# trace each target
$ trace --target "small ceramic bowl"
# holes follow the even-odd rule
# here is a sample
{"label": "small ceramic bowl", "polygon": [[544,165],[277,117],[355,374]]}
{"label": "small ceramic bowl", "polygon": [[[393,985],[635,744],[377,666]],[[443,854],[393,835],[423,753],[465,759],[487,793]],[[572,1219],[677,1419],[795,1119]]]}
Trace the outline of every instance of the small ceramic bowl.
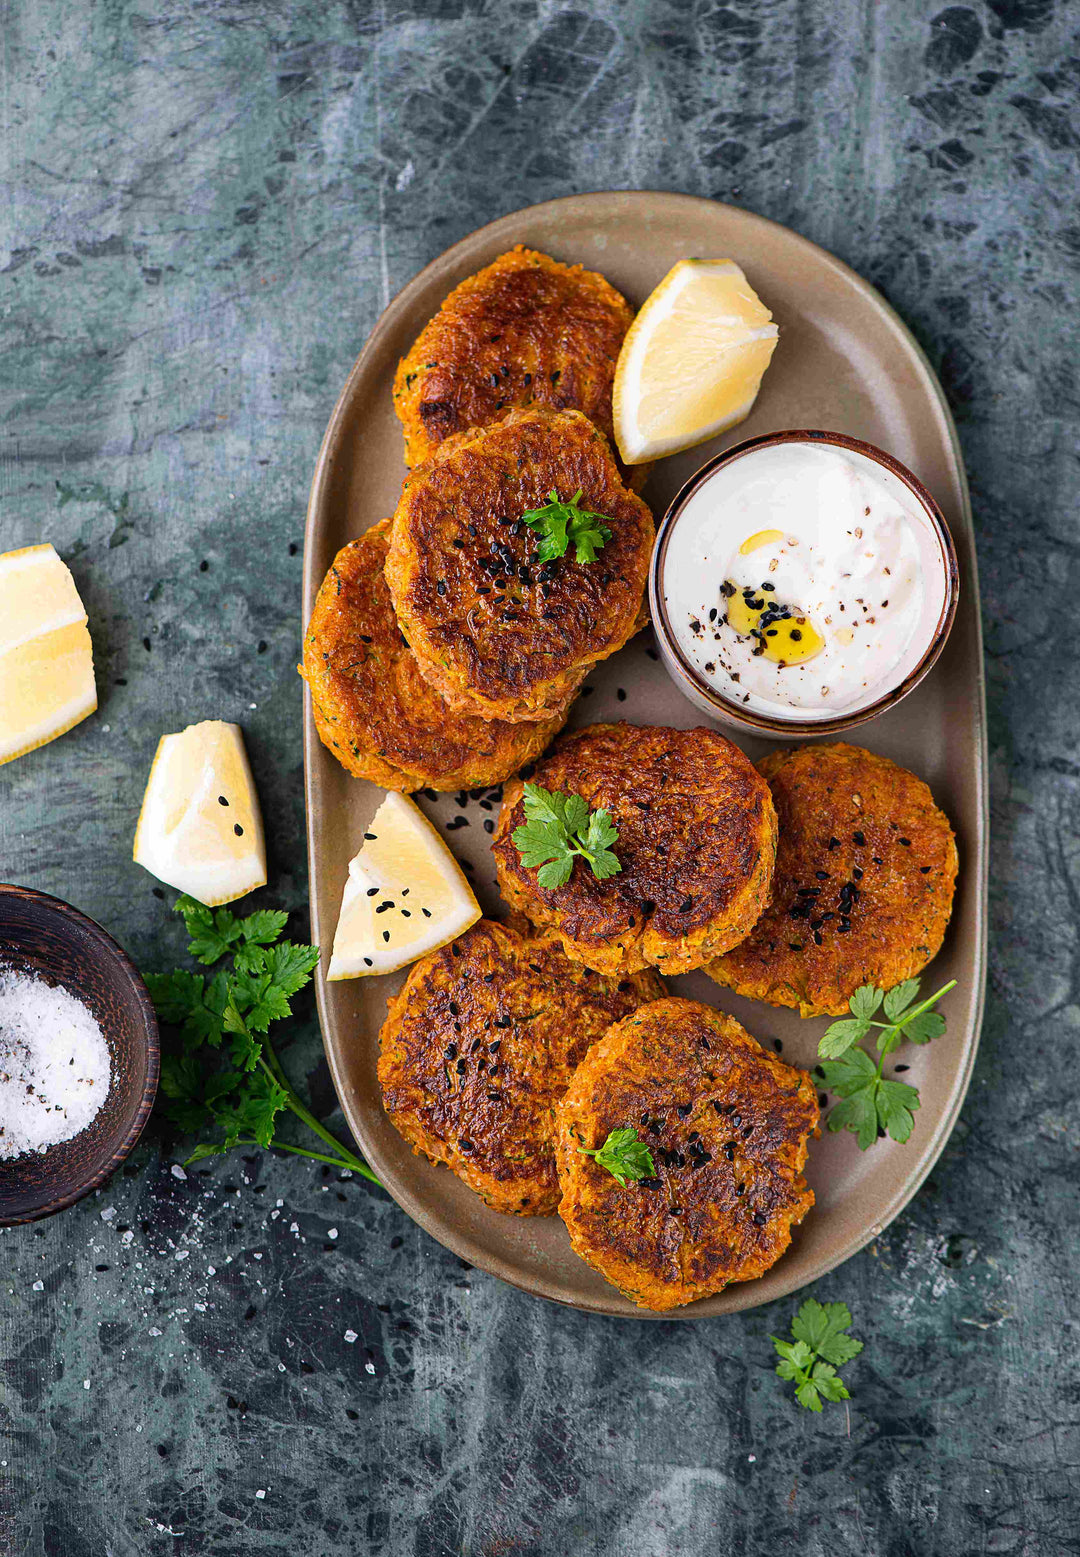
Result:
{"label": "small ceramic bowl", "polygon": [[35,890],[0,884],[0,963],[32,973],[75,994],[97,1019],[110,1050],[111,1082],[105,1103],[88,1127],[69,1140],[0,1163],[0,1226],[34,1221],[69,1206],[100,1185],[123,1162],[143,1131],[155,1098],[159,1071],[159,1037],[154,1008],[142,979],[127,955],[96,922],[61,900]]}
{"label": "small ceramic bowl", "polygon": [[[789,430],[745,441],[704,464],[679,491],[660,524],[651,566],[649,590],[651,615],[662,660],[678,689],[708,717],[744,732],[775,739],[796,739],[841,734],[891,709],[919,684],[937,660],[953,626],[959,594],[959,575],[955,547],[943,514],[930,493],[904,465],[890,455],[868,443],[841,434],[818,430]],[[922,651],[900,680],[872,702],[827,718],[782,717],[754,711],[726,696],[702,676],[678,642],[669,617],[663,584],[665,561],[672,536],[691,499],[722,468],[760,449],[795,443],[835,446],[880,466],[887,480],[896,479],[906,487],[924,516],[940,562],[942,602],[939,614],[928,633],[924,630]]]}

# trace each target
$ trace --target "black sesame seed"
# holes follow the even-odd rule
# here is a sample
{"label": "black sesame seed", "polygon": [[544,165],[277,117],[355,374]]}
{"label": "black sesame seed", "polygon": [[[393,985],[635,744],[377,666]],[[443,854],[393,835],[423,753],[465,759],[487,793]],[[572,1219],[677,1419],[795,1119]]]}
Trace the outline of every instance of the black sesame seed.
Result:
{"label": "black sesame seed", "polygon": [[859,867],[854,867],[852,871],[852,875],[855,881],[859,881],[862,880],[864,873],[863,869]]}
{"label": "black sesame seed", "polygon": [[383,931],[383,936],[384,942],[388,943],[390,939],[390,931],[387,930]]}
{"label": "black sesame seed", "polygon": [[679,910],[680,913],[687,913],[691,911],[693,902],[692,896],[687,896],[681,904]]}
{"label": "black sesame seed", "polygon": [[224,795],[219,795],[218,800],[219,804],[223,806],[228,807],[229,803],[228,799]]}
{"label": "black sesame seed", "polygon": [[901,838],[897,841],[899,841],[900,845],[906,847],[911,847],[911,840],[907,838]]}
{"label": "black sesame seed", "polygon": [[421,911],[424,917],[431,918],[431,911],[425,908],[422,908]]}
{"label": "black sesame seed", "polygon": [[621,688],[617,688],[617,699],[621,702],[625,701],[627,695],[625,689]]}
{"label": "black sesame seed", "polygon": [[235,823],[233,829],[236,836],[243,836],[244,830],[241,824]]}
{"label": "black sesame seed", "polygon": [[852,834],[854,843],[859,846],[863,846],[865,843],[865,836],[861,831],[857,831]]}
{"label": "black sesame seed", "polygon": [[930,873],[932,866],[924,866],[920,868],[920,873],[925,874]]}
{"label": "black sesame seed", "polygon": [[831,837],[828,843],[828,848],[830,851],[840,846],[840,840],[834,837]]}
{"label": "black sesame seed", "polygon": [[755,1212],[752,1219],[755,1225],[760,1227],[765,1225],[766,1219],[763,1213],[759,1212]]}
{"label": "black sesame seed", "polygon": [[829,880],[829,873],[823,870],[819,870],[814,873],[817,880]]}
{"label": "black sesame seed", "polygon": [[688,1104],[678,1106],[676,1111],[681,1118],[687,1117],[691,1111],[692,1105],[688,1103]]}
{"label": "black sesame seed", "polygon": [[906,1064],[899,1064],[894,1067],[895,1073],[902,1073],[906,1072],[911,1068]]}

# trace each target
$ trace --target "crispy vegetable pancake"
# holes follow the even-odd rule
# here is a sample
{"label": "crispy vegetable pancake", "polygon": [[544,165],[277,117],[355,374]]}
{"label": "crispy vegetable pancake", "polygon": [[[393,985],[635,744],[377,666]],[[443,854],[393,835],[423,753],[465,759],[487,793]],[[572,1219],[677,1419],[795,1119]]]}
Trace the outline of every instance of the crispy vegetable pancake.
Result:
{"label": "crispy vegetable pancake", "polygon": [[[556,1153],[562,1198],[559,1208],[576,1252],[635,1302],[653,1310],[668,1310],[717,1292],[730,1282],[754,1279],[769,1269],[789,1245],[792,1225],[798,1224],[815,1201],[802,1176],[808,1139],[818,1126],[819,1110],[812,1078],[764,1050],[732,1017],[690,1000],[670,998],[652,1003],[610,1029],[583,1059],[556,1111]],[[597,1150],[613,1130],[633,1127],[651,1151],[656,1176],[624,1185],[580,1148]]]}
{"label": "crispy vegetable pancake", "polygon": [[939,951],[952,909],[958,864],[954,833],[926,784],[905,769],[864,749],[842,743],[806,746],[769,755],[758,766],[770,785],[779,821],[779,841],[770,906],[744,941],[706,967],[711,978],[747,997],[798,1009],[803,1016],[842,1014],[858,986],[869,983],[888,988],[919,973]]}
{"label": "crispy vegetable pancake", "polygon": [[400,1134],[420,1153],[446,1165],[496,1210],[527,1215],[554,1214],[559,1199],[552,1142],[554,1106],[590,1045],[613,1023],[666,992],[654,973],[610,981],[568,962],[554,938],[529,937],[491,920],[481,920],[461,938],[417,962],[399,995],[391,1000],[382,1033],[378,1071],[385,1107]]}
{"label": "crispy vegetable pancake", "polygon": [[609,974],[655,964],[661,972],[680,973],[699,967],[744,938],[767,903],[776,845],[776,819],[767,786],[748,758],[716,730],[681,730],[621,723],[590,726],[564,737],[533,771],[532,781],[546,789],[581,795],[592,810],[607,809],[620,835],[612,847],[621,865],[620,873],[600,881],[580,857],[567,884],[548,891],[537,884],[538,869],[524,866],[511,834],[524,821],[523,786],[517,779],[507,786],[493,845],[503,898],[540,928],[554,929],[570,957]]}
{"label": "crispy vegetable pancake", "polygon": [[350,772],[389,789],[410,791],[427,786],[441,791],[496,784],[536,757],[565,721],[565,709],[545,723],[514,725],[453,712],[422,675],[397,626],[383,572],[391,521],[386,519],[340,551],[321,585],[305,636],[302,675],[311,689],[316,724],[321,738]]}
{"label": "crispy vegetable pancake", "polygon": [[[547,721],[558,716],[593,665],[620,648],[638,627],[654,534],[653,520],[646,504],[623,486],[605,439],[580,412],[515,411],[493,426],[449,439],[405,481],[394,519],[386,576],[398,620],[424,675],[453,708],[489,719]],[[580,488],[582,507],[603,514],[611,535],[592,563],[578,563],[573,544],[563,556],[540,565],[537,560],[538,535],[521,521],[524,512],[546,506],[551,489],[569,501]]]}
{"label": "crispy vegetable pancake", "polygon": [[537,405],[583,412],[613,444],[612,385],[617,357],[634,314],[625,300],[599,273],[558,263],[546,255],[518,246],[454,288],[398,367],[394,387],[394,406],[404,426],[407,465],[424,463],[446,437],[496,421],[508,409]]}

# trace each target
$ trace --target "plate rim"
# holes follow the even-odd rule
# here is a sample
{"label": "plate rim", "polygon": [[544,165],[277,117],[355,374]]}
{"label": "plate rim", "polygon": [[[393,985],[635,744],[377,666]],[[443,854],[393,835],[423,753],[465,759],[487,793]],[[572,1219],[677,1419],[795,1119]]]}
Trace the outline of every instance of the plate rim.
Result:
{"label": "plate rim", "polygon": [[[301,643],[321,578],[315,578],[314,542],[353,388],[410,298],[453,264],[460,250],[481,237],[492,241],[523,217],[533,218],[588,203],[610,209],[645,201],[729,211],[750,224],[777,231],[866,296],[905,341],[919,368],[928,400],[936,408],[952,457],[971,555],[965,561],[964,593],[974,600],[972,616],[977,669],[974,686],[979,749],[976,767],[976,807],[979,822],[974,935],[976,996],[969,1042],[947,1106],[924,1151],[918,1170],[896,1190],[881,1216],[851,1242],[839,1258],[822,1257],[793,1291],[799,1291],[840,1267],[878,1237],[915,1196],[942,1155],[967,1095],[979,1048],[985,1012],[988,950],[989,796],[986,689],[978,563],[968,479],[960,441],[950,407],[929,358],[910,328],[879,290],[837,256],[786,225],[733,204],[683,192],[648,190],[601,190],[560,197],[510,211],[474,229],[437,254],[392,296],[379,314],[336,399],[316,459],[305,520],[302,586]],[[571,1300],[546,1287],[543,1278],[518,1280],[512,1269],[501,1269],[456,1228],[434,1232],[427,1208],[417,1195],[397,1184],[392,1186],[350,1113],[348,1095],[328,1033],[325,978],[321,961],[314,977],[320,1033],[338,1104],[351,1133],[386,1191],[422,1230],[455,1255],[520,1291],[579,1312],[626,1320],[710,1320],[763,1305],[752,1297],[755,1282],[733,1284],[725,1291],[748,1297],[723,1313],[704,1312],[705,1299],[681,1309],[662,1313],[611,1307],[619,1293],[612,1287],[612,1300]],[[314,764],[322,748],[314,723],[310,691],[305,684],[303,693],[305,829],[309,872],[309,911],[313,944],[321,945],[317,899],[310,889],[316,846],[315,810],[312,797]]]}

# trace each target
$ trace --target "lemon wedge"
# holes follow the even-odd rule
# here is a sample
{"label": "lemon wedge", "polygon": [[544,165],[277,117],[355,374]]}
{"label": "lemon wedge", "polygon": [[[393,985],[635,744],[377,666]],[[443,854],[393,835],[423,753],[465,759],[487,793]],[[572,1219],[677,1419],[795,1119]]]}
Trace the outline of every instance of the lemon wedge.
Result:
{"label": "lemon wedge", "polygon": [[265,843],[259,803],[239,726],[219,721],[205,721],[161,737],[150,772],[134,840],[133,859],[164,882],[210,906],[227,903],[266,883]]}
{"label": "lemon wedge", "polygon": [[452,940],[480,918],[481,910],[463,872],[438,833],[412,800],[394,791],[387,796],[367,828],[363,847],[350,863],[328,973],[329,981],[392,972]]}
{"label": "lemon wedge", "polygon": [[776,324],[735,261],[687,259],[677,263],[646,300],[624,340],[616,368],[613,393],[614,429],[620,453],[625,464],[639,464],[691,447],[740,423],[750,413],[779,336]]}
{"label": "lemon wedge", "polygon": [[96,709],[97,701],[87,616],[70,571],[49,543],[0,554],[0,764],[13,760],[66,732]]}

